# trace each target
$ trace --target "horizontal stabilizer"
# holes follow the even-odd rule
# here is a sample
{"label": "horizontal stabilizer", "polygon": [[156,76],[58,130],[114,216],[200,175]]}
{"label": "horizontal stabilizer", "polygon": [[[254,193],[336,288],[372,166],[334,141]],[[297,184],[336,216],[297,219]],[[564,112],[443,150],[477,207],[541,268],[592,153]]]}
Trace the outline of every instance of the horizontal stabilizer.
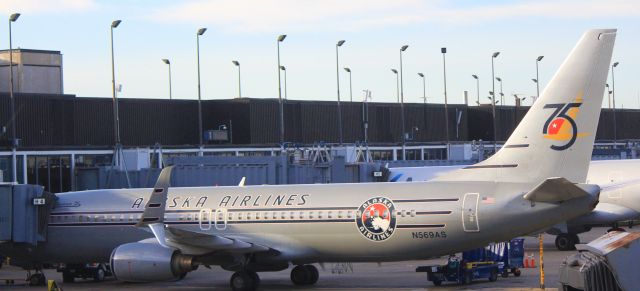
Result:
{"label": "horizontal stabilizer", "polygon": [[589,195],[598,195],[600,191],[600,187],[598,185],[584,184],[575,184],[562,177],[555,177],[553,178],[548,178],[537,186],[531,191],[525,194],[523,198],[533,202],[559,203],[565,201]]}

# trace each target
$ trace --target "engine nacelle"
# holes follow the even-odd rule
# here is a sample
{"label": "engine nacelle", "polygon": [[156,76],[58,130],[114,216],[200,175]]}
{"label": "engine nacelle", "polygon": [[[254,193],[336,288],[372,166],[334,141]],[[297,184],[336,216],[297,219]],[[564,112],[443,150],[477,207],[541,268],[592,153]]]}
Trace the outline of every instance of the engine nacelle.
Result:
{"label": "engine nacelle", "polygon": [[119,280],[129,282],[143,282],[166,281],[176,280],[182,277],[188,272],[194,270],[193,259],[191,256],[181,254],[179,250],[164,247],[156,243],[145,243],[138,242],[124,244],[119,246],[112,252],[110,261],[113,274]]}

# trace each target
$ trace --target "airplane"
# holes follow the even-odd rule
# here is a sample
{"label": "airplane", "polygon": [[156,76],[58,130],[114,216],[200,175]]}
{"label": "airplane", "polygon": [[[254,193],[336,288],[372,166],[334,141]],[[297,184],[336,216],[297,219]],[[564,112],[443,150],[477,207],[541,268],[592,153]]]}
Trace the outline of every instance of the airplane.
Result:
{"label": "airplane", "polygon": [[[609,231],[625,231],[619,226],[626,225],[632,228],[640,218],[640,175],[637,171],[640,166],[640,160],[604,160],[602,161],[591,161],[586,182],[596,184],[601,188],[599,203],[591,213],[557,224],[545,231],[550,234],[556,235],[555,244],[556,248],[561,251],[574,250],[576,244],[581,243],[578,234],[590,231],[594,227],[610,227]],[[453,166],[417,167],[405,167],[385,168],[387,181],[393,182],[404,181],[408,182],[415,181],[428,181],[446,173],[467,167],[463,165]]]}
{"label": "airplane", "polygon": [[164,168],[153,189],[113,189],[57,193],[57,204],[50,217],[47,241],[34,248],[18,245],[0,244],[0,252],[22,261],[78,263],[109,260],[112,271],[119,281],[142,282],[176,280],[198,267],[216,265],[233,272],[230,281],[231,290],[256,290],[260,282],[258,272],[285,270],[292,265],[291,280],[295,285],[311,285],[317,283],[319,272],[313,263],[334,262],[382,262],[426,259],[484,246],[491,242],[502,241],[544,229],[590,212],[598,204],[599,186],[585,183],[600,111],[600,107],[616,34],[616,29],[596,29],[585,32],[536,103],[531,108],[502,149],[494,156],[478,164],[461,169],[427,182],[195,187],[171,187],[172,166]]}

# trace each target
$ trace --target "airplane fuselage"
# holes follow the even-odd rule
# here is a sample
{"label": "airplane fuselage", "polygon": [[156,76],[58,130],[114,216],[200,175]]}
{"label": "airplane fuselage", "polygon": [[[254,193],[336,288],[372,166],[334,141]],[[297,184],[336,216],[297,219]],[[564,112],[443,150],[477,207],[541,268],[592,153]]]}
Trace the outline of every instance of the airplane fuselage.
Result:
{"label": "airplane fuselage", "polygon": [[[431,182],[387,183],[273,186],[170,188],[166,208],[165,223],[171,227],[247,241],[279,251],[275,260],[300,263],[327,261],[391,261],[423,259],[481,246],[493,241],[501,241],[536,231],[564,217],[572,217],[585,212],[595,201],[594,197],[582,198],[581,206],[560,210],[561,206],[538,203],[534,205],[521,197],[532,186],[513,183],[476,182],[448,183]],[[140,218],[152,189],[123,189],[119,190],[97,190],[58,194],[58,202],[50,217],[47,242],[29,251],[14,256],[29,260],[72,263],[105,262],[113,249],[121,244],[152,237],[151,233],[134,226]],[[517,222],[504,217],[519,217]]]}

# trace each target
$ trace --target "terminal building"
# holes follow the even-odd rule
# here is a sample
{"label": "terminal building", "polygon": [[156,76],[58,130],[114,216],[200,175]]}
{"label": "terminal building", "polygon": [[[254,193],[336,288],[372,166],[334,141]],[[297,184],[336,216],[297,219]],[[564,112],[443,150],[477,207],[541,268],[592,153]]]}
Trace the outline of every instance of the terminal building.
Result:
{"label": "terminal building", "polygon": [[[405,103],[405,130],[403,139],[400,103],[341,102],[342,128],[338,125],[338,106],[334,101],[283,100],[284,138],[281,144],[278,99],[243,98],[202,101],[203,132],[198,132],[198,100],[179,100],[122,98],[118,100],[121,138],[126,165],[117,165],[118,175],[104,169],[114,169],[114,126],[112,97],[92,98],[64,94],[62,78],[62,56],[60,52],[16,49],[13,56],[15,119],[12,113],[7,78],[0,82],[0,182],[12,182],[12,127],[15,122],[18,145],[16,153],[16,182],[21,183],[40,184],[52,192],[122,186],[147,186],[140,175],[144,169],[157,169],[170,162],[187,161],[193,157],[203,157],[219,167],[241,164],[262,169],[248,179],[249,184],[352,182],[371,180],[370,174],[358,173],[358,163],[417,165],[471,163],[492,153],[494,141],[499,145],[507,138],[529,107],[497,105],[495,119],[497,137],[493,135],[493,115],[490,105],[472,106],[453,104],[448,106],[448,135],[445,123],[445,113],[443,104]],[[635,157],[635,141],[640,138],[640,110],[617,110],[603,109],[596,137],[598,155],[609,157]],[[9,76],[8,51],[0,51],[0,76]],[[243,174],[239,172],[226,179],[215,180],[216,186],[236,183]],[[299,172],[301,164],[312,164],[317,174]],[[119,174],[135,171],[134,181]],[[334,165],[338,159],[341,169],[337,173]],[[357,170],[349,177],[349,166]],[[212,185],[209,181],[194,184]],[[618,150],[612,150],[615,139]],[[224,163],[214,158],[227,159]],[[215,175],[224,175],[221,169]]]}

